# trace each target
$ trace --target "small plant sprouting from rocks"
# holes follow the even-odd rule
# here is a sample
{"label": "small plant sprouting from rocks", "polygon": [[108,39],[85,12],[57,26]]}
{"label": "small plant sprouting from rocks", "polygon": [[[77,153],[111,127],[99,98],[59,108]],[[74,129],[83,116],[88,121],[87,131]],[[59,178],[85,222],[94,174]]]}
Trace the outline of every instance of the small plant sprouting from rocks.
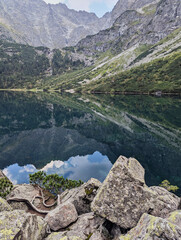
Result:
{"label": "small plant sprouting from rocks", "polygon": [[13,185],[9,179],[7,178],[0,178],[0,197],[5,198],[7,198],[5,197],[9,194],[13,187]]}
{"label": "small plant sprouting from rocks", "polygon": [[170,192],[174,192],[174,193],[178,191],[179,189],[179,187],[177,186],[171,185],[169,181],[168,180],[164,180],[164,182],[163,180],[159,186],[164,188]]}
{"label": "small plant sprouting from rocks", "polygon": [[40,171],[37,172],[29,175],[30,183],[39,185],[42,188],[44,188],[49,191],[53,194],[56,195],[66,190],[66,189],[70,189],[81,186],[83,183],[81,180],[77,181],[63,178],[63,176],[59,176],[58,174],[52,174],[48,175],[44,172]]}

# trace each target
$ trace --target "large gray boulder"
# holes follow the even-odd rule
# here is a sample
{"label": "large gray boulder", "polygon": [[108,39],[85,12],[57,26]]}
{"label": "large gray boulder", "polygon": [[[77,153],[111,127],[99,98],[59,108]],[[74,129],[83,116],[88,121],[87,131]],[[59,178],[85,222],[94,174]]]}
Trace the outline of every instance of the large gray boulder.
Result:
{"label": "large gray boulder", "polygon": [[47,240],[57,240],[64,239],[64,238],[68,240],[71,239],[80,239],[84,240],[91,239],[96,240],[96,239],[100,240],[104,240],[101,233],[101,227],[105,220],[97,216],[96,216],[92,213],[88,213],[81,215],[75,223],[68,227],[68,229],[63,232],[56,233],[58,234],[53,233],[47,237]]}
{"label": "large gray boulder", "polygon": [[51,199],[48,200],[53,200],[54,202],[49,205],[45,200],[46,198],[43,189],[36,185],[27,184],[23,184],[21,185],[16,185],[10,193],[6,198],[9,204],[15,209],[20,209],[28,211],[29,207],[29,205],[34,212],[34,213],[41,214],[46,214],[48,213],[55,208],[56,204],[56,201],[54,200],[54,196],[50,196]]}
{"label": "large gray boulder", "polygon": [[0,197],[0,212],[7,211],[12,211],[13,209],[8,203],[6,200]]}
{"label": "large gray boulder", "polygon": [[166,219],[164,219],[157,217],[152,216],[148,214],[143,214],[143,215],[135,228],[134,228],[130,231],[124,236],[120,236],[118,240],[160,240],[177,240],[181,239],[181,228],[178,226],[172,223]]}
{"label": "large gray boulder", "polygon": [[[120,226],[121,228],[128,229],[135,227],[143,213],[149,213],[159,217],[162,217],[169,213],[178,209],[180,199],[174,195],[170,194],[165,190],[160,188],[152,189],[148,188],[145,183],[144,176],[145,172],[143,168],[137,160],[133,158],[128,158],[120,156],[112,168],[107,177],[103,183],[92,203],[92,211],[98,215]],[[158,193],[161,192],[162,196]]]}
{"label": "large gray boulder", "polygon": [[86,183],[85,183],[81,186],[80,187],[69,190],[67,190],[60,195],[60,204],[68,202],[71,202],[75,207],[77,211],[78,215],[80,215],[86,213],[91,212],[91,203],[96,195],[99,188],[100,188],[101,184],[101,182],[96,179],[92,178]]}
{"label": "large gray boulder", "polygon": [[27,184],[24,184],[20,185],[16,185],[7,197],[6,196],[7,201],[22,201],[33,202],[31,201],[35,198],[34,197],[39,195],[39,188],[33,185]]}
{"label": "large gray boulder", "polygon": [[32,215],[20,210],[16,210],[14,211],[5,211],[0,213],[0,238],[1,240],[20,239],[37,240],[41,240],[47,236],[48,225],[47,224],[41,217],[34,215]]}
{"label": "large gray boulder", "polygon": [[77,211],[72,203],[65,203],[58,206],[53,210],[48,213],[45,218],[45,220],[53,231],[57,231],[61,229],[63,229],[70,225],[72,223],[76,221],[78,217]]}

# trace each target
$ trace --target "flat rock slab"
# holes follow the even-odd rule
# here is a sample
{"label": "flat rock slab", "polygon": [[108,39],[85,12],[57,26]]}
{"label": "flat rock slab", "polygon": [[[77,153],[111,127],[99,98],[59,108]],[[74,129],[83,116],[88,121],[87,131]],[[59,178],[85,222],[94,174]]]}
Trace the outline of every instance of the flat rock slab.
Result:
{"label": "flat rock slab", "polygon": [[157,187],[151,189],[146,186],[144,178],[144,169],[136,159],[132,158],[127,158],[123,156],[120,156],[112,168],[107,177],[100,188],[97,194],[92,203],[91,208],[93,212],[102,217],[118,225],[124,229],[130,229],[136,226],[143,213],[149,213],[155,216],[162,217],[166,217],[167,214],[178,209],[180,199],[166,190],[162,188],[155,188]]}
{"label": "flat rock slab", "polygon": [[181,239],[181,228],[167,220],[157,217],[152,216],[148,214],[143,214],[143,215],[135,228],[134,228],[130,231],[124,236],[120,236],[119,240],[160,240],[177,240]]}
{"label": "flat rock slab", "polygon": [[26,213],[25,211],[20,210],[17,210],[13,211],[5,211],[0,213],[0,239],[3,240],[8,240],[12,239],[16,240],[20,239],[37,240],[41,240],[45,237],[47,236],[47,231],[48,227],[46,222],[40,217]]}
{"label": "flat rock slab", "polygon": [[66,203],[58,206],[53,210],[48,213],[45,218],[45,220],[53,231],[57,231],[61,229],[63,229],[70,225],[72,223],[76,221],[78,217],[77,211],[72,203]]}
{"label": "flat rock slab", "polygon": [[39,194],[39,189],[36,187],[32,185],[28,184],[23,184],[21,185],[16,185],[7,197],[6,196],[7,201],[24,201],[31,202],[33,200],[34,196],[38,196]]}

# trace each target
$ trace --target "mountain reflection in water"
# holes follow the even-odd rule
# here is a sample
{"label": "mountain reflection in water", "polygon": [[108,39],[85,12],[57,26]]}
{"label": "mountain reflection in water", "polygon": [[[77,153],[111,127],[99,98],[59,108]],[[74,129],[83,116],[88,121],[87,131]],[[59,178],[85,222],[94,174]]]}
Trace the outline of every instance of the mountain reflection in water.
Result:
{"label": "mountain reflection in water", "polygon": [[[101,153],[97,152],[93,153],[95,154],[84,156],[80,156],[72,157],[66,161],[65,162],[59,161],[61,160],[53,161],[52,161],[43,168],[39,170],[46,172],[48,174],[54,174],[56,173],[65,178],[66,178],[74,180],[78,180],[80,179],[85,182],[92,178],[92,177],[97,179],[101,181],[102,182],[106,177],[108,173],[112,166],[112,165],[107,156],[103,156]],[[29,183],[29,175],[38,171],[34,165],[19,166],[18,164],[13,164],[3,170],[4,174],[15,184]]]}
{"label": "mountain reflection in water", "polygon": [[[145,169],[145,176],[147,185],[157,185],[163,180],[168,179],[172,184],[181,186],[181,99],[168,97],[159,98],[148,96],[121,96],[99,95],[72,95],[53,93],[7,93],[0,92],[0,169],[8,169],[10,175],[11,173],[15,182],[27,182],[28,171],[36,171],[36,169],[45,169],[52,165],[51,170],[65,176],[84,180],[91,177],[95,177],[101,180],[105,177],[111,166],[121,154],[127,157],[134,157],[142,164]],[[60,166],[61,162],[49,163],[53,160],[60,160],[66,164]],[[90,161],[91,155],[96,156],[97,162]],[[77,162],[77,168],[73,167],[73,163]],[[85,157],[74,157],[76,156],[87,156]]]}

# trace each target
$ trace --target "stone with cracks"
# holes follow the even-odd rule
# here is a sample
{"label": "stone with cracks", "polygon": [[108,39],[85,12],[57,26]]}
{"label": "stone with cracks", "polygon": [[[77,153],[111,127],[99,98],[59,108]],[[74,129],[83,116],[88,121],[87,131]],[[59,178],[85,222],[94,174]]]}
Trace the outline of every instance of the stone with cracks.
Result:
{"label": "stone with cracks", "polygon": [[91,203],[96,195],[98,190],[101,185],[101,182],[96,179],[92,178],[86,183],[85,183],[81,186],[80,187],[69,190],[67,190],[60,195],[60,204],[67,202],[67,201],[73,203],[77,211],[78,215],[84,214],[90,212],[91,212],[91,206],[90,208]]}
{"label": "stone with cracks", "polygon": [[10,201],[9,204],[12,208],[14,210],[23,210],[27,212],[28,212],[29,209],[27,203],[23,202],[15,201]]}
{"label": "stone with cracks", "polygon": [[170,214],[167,219],[169,221],[181,228],[181,210],[176,210],[178,211],[175,211],[171,213]]}
{"label": "stone with cracks", "polygon": [[57,231],[61,229],[63,229],[70,225],[72,223],[76,221],[78,217],[77,211],[72,203],[66,203],[58,206],[53,210],[48,213],[45,218],[45,220],[53,231]]}
{"label": "stone with cracks", "polygon": [[[169,196],[166,196],[165,192],[166,190],[151,189],[146,186],[144,179],[144,174],[145,172],[143,168],[137,160],[133,158],[128,158],[120,156],[112,168],[107,177],[103,183],[92,203],[92,211],[98,215],[118,225],[124,229],[130,229],[135,227],[143,213],[148,213],[162,217],[170,212],[174,211],[178,208],[180,200],[174,195],[170,194],[167,192]],[[160,190],[162,193],[162,198],[158,193]],[[168,198],[170,202],[168,204]]]}
{"label": "stone with cracks", "polygon": [[63,236],[63,233],[59,232],[55,233],[53,233],[49,235],[46,239],[47,240],[84,240],[76,236],[66,237],[68,236]]}
{"label": "stone with cracks", "polygon": [[[77,239],[87,240],[88,239],[92,239],[96,240],[96,239],[100,240],[104,240],[104,238],[102,238],[101,231],[101,227],[105,220],[97,216],[96,216],[92,213],[88,213],[80,216],[79,217],[77,221],[75,223],[68,227],[68,229],[63,232],[61,232],[57,234],[52,234],[46,238],[48,239],[46,240],[59,240],[62,238],[72,239],[76,238]],[[95,239],[91,237],[94,236],[95,238]]]}
{"label": "stone with cracks", "polygon": [[174,211],[178,209],[180,202],[180,198],[174,194],[161,187],[155,186],[154,187],[150,187],[150,188],[156,195],[156,197],[153,201],[154,205],[154,208],[151,212],[150,210],[151,215],[162,217],[164,218],[167,217],[169,213]]}
{"label": "stone with cracks", "polygon": [[0,212],[7,211],[12,211],[13,209],[8,203],[6,200],[0,197]]}
{"label": "stone with cracks", "polygon": [[24,201],[31,202],[33,200],[34,196],[38,196],[39,194],[39,189],[36,187],[32,185],[28,184],[23,184],[21,185],[16,185],[7,197],[6,196],[7,201]]}
{"label": "stone with cracks", "polygon": [[28,210],[28,206],[29,206],[38,213],[42,214],[46,214],[51,210],[55,208],[56,202],[55,200],[52,204],[46,204],[45,197],[42,189],[37,185],[25,184],[21,184],[23,185],[16,185],[10,193],[6,198],[10,205],[15,209],[20,209],[22,205],[22,210]]}
{"label": "stone with cracks", "polygon": [[0,239],[3,240],[12,239],[16,239],[41,240],[45,237],[47,236],[48,225],[47,224],[41,217],[34,215],[29,214],[24,211],[20,210],[16,210],[14,211],[5,211],[0,213]]}
{"label": "stone with cracks", "polygon": [[130,231],[124,236],[120,236],[117,240],[158,240],[177,240],[181,239],[181,228],[167,220],[157,217],[155,217],[145,213],[141,218],[136,227],[134,228]]}

